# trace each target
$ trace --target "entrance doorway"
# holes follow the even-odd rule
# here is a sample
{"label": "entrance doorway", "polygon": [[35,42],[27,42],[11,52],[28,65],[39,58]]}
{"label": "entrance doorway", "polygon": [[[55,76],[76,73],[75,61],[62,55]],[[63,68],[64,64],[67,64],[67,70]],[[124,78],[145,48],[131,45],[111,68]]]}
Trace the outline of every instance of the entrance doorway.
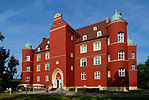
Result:
{"label": "entrance doorway", "polygon": [[54,71],[52,76],[53,88],[61,88],[63,85],[63,76],[62,78],[63,74],[59,71],[56,72]]}

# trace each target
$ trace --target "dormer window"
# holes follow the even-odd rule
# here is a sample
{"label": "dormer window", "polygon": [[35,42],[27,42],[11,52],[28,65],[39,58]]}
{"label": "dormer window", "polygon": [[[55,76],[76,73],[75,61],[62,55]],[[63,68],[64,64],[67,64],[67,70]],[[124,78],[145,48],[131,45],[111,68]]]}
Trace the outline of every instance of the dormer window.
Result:
{"label": "dormer window", "polygon": [[94,28],[93,26],[93,31],[96,31],[97,30],[97,26],[95,26]]}
{"label": "dormer window", "polygon": [[50,48],[48,47],[50,46],[46,45],[46,50]]}
{"label": "dormer window", "polygon": [[102,31],[98,31],[97,33],[97,37],[102,36]]}
{"label": "dormer window", "polygon": [[51,43],[49,42],[51,41],[47,41],[47,44]]}
{"label": "dormer window", "polygon": [[58,23],[61,24],[61,22]]}
{"label": "dormer window", "polygon": [[87,40],[87,35],[84,35],[83,38],[83,40]]}
{"label": "dormer window", "polygon": [[54,24],[54,28],[56,25],[57,24]]}
{"label": "dormer window", "polygon": [[41,48],[39,46],[38,51],[39,52]]}

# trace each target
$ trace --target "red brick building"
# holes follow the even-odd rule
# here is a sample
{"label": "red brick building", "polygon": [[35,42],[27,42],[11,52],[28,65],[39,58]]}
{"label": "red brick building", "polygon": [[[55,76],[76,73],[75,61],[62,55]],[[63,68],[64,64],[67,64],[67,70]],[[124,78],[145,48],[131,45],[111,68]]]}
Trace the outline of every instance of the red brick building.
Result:
{"label": "red brick building", "polygon": [[32,49],[32,47],[28,42],[22,50],[22,83],[30,84],[30,86],[39,86],[37,85],[56,88],[62,88],[67,90],[72,87],[79,88],[79,87],[94,88],[99,88],[102,90],[120,90],[137,89],[137,75],[136,50],[136,46],[129,37],[127,40],[127,22],[122,18],[121,13],[115,13],[110,20],[107,16],[106,20],[87,26],[78,29],[74,29],[62,19],[62,14],[57,13],[54,18],[54,22],[50,30],[50,38],[43,38],[42,41],[36,49]]}

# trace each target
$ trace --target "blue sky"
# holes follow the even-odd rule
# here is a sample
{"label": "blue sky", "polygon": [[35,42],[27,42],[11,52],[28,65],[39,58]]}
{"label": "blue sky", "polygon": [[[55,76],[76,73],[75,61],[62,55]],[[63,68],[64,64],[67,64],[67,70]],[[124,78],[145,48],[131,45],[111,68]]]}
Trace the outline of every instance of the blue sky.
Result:
{"label": "blue sky", "polygon": [[149,12],[148,14],[149,8],[149,0],[0,0],[0,32],[5,36],[5,40],[2,42],[0,42],[0,47],[1,45],[6,48],[11,50],[11,55],[13,55],[18,59],[20,60],[20,64],[18,67],[19,72],[21,69],[21,59],[22,49],[27,41],[28,41],[32,44],[33,48],[36,48],[40,42],[41,42],[43,37],[45,37],[49,38],[49,30],[53,22],[53,18],[56,13],[58,12],[63,14],[63,19],[75,29],[95,23],[106,19],[106,16],[109,16],[111,18],[113,14],[114,14],[116,9],[122,12],[122,15],[124,19],[128,21],[128,31],[127,29],[128,34],[135,44],[137,44],[137,63],[144,63],[147,58],[148,55],[149,57],[149,43],[148,39],[149,35]]}

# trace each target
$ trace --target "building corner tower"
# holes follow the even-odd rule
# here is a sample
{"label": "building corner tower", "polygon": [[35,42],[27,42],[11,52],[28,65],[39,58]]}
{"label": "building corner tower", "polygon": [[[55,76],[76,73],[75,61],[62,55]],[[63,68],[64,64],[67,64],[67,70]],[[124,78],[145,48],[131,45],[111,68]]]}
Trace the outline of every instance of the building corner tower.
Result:
{"label": "building corner tower", "polygon": [[29,84],[31,86],[33,83],[33,52],[31,44],[28,42],[24,45],[26,46],[22,49],[22,83]]}
{"label": "building corner tower", "polygon": [[128,89],[128,83],[129,85],[128,76],[128,65],[127,42],[127,22],[122,18],[121,13],[117,13],[117,10],[114,15],[112,17],[108,25],[107,26],[107,33],[109,37],[108,38],[108,66],[107,68],[108,72],[109,76],[108,74],[107,84],[107,89],[110,90],[114,91],[116,90],[120,90],[124,91]]}

